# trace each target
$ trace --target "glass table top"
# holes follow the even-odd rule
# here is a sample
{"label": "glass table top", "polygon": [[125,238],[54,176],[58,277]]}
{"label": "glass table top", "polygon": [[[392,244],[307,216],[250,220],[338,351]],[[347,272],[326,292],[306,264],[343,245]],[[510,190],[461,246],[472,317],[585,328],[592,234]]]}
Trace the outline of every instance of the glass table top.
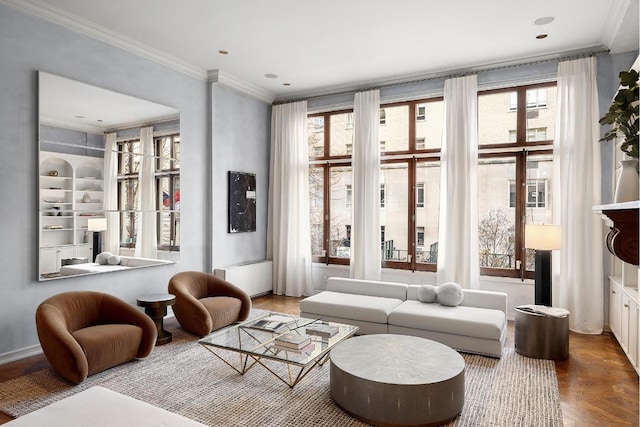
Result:
{"label": "glass table top", "polygon": [[[313,319],[302,318],[291,315],[283,315],[279,313],[267,313],[262,315],[213,333],[199,340],[200,345],[233,351],[256,357],[284,361],[290,364],[305,366],[326,355],[331,348],[343,340],[352,336],[357,332],[358,327],[349,325]],[[308,335],[312,345],[306,345],[303,352],[294,350],[286,351],[277,346],[276,340],[286,334],[293,334],[294,337]],[[338,332],[333,336],[329,337],[307,334],[307,325],[311,328],[320,325],[337,326]],[[275,330],[264,329],[264,324],[273,317],[280,326]],[[281,321],[283,316],[288,317],[289,321]]]}

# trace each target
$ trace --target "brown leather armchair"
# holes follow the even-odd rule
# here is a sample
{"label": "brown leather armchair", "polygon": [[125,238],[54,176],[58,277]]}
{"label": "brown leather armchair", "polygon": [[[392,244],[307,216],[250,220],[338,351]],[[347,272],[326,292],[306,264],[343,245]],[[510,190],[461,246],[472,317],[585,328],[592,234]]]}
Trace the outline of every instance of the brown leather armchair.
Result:
{"label": "brown leather armchair", "polygon": [[213,331],[231,324],[239,320],[244,320],[248,317],[251,307],[251,299],[247,293],[233,284],[208,273],[193,271],[186,271],[175,275],[169,280],[168,291],[176,297],[173,312],[183,329],[200,336],[205,336]]}
{"label": "brown leather armchair", "polygon": [[36,311],[36,324],[39,340],[46,358],[59,375],[73,383],[78,384],[88,376],[134,359],[147,357],[154,348],[157,335],[157,330],[153,321],[140,310],[114,296],[98,292],[84,291],[62,293],[48,298],[39,305]]}

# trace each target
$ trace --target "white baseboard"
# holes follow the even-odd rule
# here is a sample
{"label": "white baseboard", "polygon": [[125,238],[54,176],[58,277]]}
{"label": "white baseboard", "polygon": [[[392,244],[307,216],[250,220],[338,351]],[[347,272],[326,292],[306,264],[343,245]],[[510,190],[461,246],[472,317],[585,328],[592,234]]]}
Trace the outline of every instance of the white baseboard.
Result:
{"label": "white baseboard", "polygon": [[40,354],[42,354],[42,350],[41,345],[37,344],[32,346],[17,350],[11,351],[6,353],[0,354],[0,365],[1,365],[17,361],[22,359]]}

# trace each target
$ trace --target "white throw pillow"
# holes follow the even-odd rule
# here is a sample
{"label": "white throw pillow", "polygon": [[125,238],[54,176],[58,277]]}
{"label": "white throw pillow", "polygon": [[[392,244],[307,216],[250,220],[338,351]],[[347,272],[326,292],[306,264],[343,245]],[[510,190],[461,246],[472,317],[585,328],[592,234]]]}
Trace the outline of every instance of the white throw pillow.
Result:
{"label": "white throw pillow", "polygon": [[121,259],[119,255],[112,255],[108,258],[107,263],[110,265],[119,265],[121,261]]}
{"label": "white throw pillow", "polygon": [[458,283],[452,282],[447,282],[440,285],[437,289],[437,299],[440,304],[445,306],[449,306],[453,307],[458,305],[463,301],[464,295],[461,287]]}
{"label": "white throw pillow", "polygon": [[110,258],[113,254],[109,252],[102,252],[96,256],[95,262],[101,265],[106,265],[108,264],[109,256]]}
{"label": "white throw pillow", "polygon": [[422,285],[418,291],[418,300],[424,303],[433,303],[437,302],[437,288],[432,285]]}

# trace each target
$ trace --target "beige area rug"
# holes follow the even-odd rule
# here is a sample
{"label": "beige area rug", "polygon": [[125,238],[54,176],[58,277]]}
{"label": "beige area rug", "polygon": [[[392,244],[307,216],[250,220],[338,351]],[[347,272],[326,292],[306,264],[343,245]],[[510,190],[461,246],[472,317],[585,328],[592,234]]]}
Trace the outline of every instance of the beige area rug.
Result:
{"label": "beige area rug", "polygon": [[[80,385],[74,387],[60,378],[49,368],[8,381],[0,383],[0,410],[14,416],[20,416],[93,386],[98,385],[138,399],[211,426],[274,426],[283,427],[318,426],[364,426],[365,424],[345,414],[332,400],[329,393],[329,365],[315,369],[294,388],[290,388],[261,367],[256,366],[242,377],[197,343],[196,337],[178,329],[173,331],[174,338],[171,343],[156,348],[149,358],[128,363],[90,377]],[[510,349],[506,349],[501,360],[473,355],[463,355],[467,365],[465,373],[466,380],[465,403],[462,414],[448,426],[500,426],[539,427],[562,426],[562,420],[556,377],[553,362],[522,357]]]}

